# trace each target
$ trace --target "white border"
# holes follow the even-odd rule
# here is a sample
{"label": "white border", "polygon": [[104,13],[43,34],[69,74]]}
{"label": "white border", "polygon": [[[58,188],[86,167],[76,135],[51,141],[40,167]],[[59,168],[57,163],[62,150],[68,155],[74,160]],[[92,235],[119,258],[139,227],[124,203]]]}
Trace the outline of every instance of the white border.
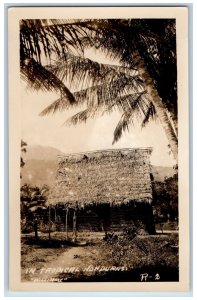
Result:
{"label": "white border", "polygon": [[[148,1],[136,1],[140,4],[141,3],[147,3],[148,5],[157,4],[161,5],[163,4],[167,4],[171,5],[175,3],[180,4],[187,4],[187,3],[191,4],[196,1],[176,1],[176,0],[172,2],[170,1],[162,1],[162,3],[159,1],[152,1],[151,3]],[[56,5],[62,3],[66,4],[70,3],[74,4],[73,1],[60,1],[57,3],[52,2],[54,1],[34,1],[33,6],[37,3],[39,4],[37,5],[46,4],[54,4]],[[4,129],[3,118],[4,113],[3,108],[3,100],[2,103],[2,107],[0,111],[0,119],[1,129]],[[1,277],[0,284],[2,285],[2,289],[0,285],[0,290],[2,297],[3,295],[3,278],[4,276],[1,268]],[[15,3],[20,5],[25,4],[30,5],[29,1],[16,1],[12,1],[13,5]],[[2,47],[0,47],[0,56],[2,60],[2,64],[3,66],[4,59],[3,52],[4,52]],[[1,93],[3,90],[4,85],[3,82],[3,71],[1,74],[1,82],[0,80],[1,88]],[[2,166],[4,161],[3,155],[4,157],[4,151],[2,147],[1,146],[0,153],[2,154],[1,165]],[[195,54],[197,49],[196,44],[196,36],[194,33],[194,52]],[[3,172],[1,172],[1,178],[2,180],[0,181],[2,185],[1,192],[3,189],[3,180],[4,176]],[[197,18],[196,11],[196,7],[194,4],[194,23]],[[1,25],[3,25],[3,8],[1,11],[0,22],[1,20]],[[3,40],[3,34],[4,26],[0,26],[1,28],[1,38],[0,40]],[[193,108],[194,108],[194,112],[192,115],[196,116],[196,103],[194,103]],[[132,4],[137,2],[134,1],[124,1],[124,3]],[[197,150],[196,143],[196,137],[194,137],[194,149]],[[116,3],[123,4],[121,3],[116,1],[112,1],[108,0],[107,3]],[[94,2],[94,4],[106,3],[106,1],[102,1],[98,2]],[[196,89],[194,86],[194,100],[196,97]],[[4,3],[8,3],[10,2],[8,1],[4,1],[6,2],[0,4],[2,9]],[[196,204],[194,201],[194,205],[193,206],[195,212],[196,210]],[[194,57],[194,66],[196,66],[196,57]],[[194,297],[196,294],[196,289],[194,284]],[[3,222],[2,222],[3,218],[0,218],[2,223],[1,227],[1,230],[3,227]],[[196,160],[194,156],[194,166],[196,166]],[[197,250],[196,243],[196,239],[194,245],[196,250]],[[196,118],[195,116],[194,121],[195,125],[197,125],[196,122]],[[194,263],[196,267],[196,260],[194,256]],[[2,208],[1,210],[2,216],[4,215],[3,210]],[[194,277],[194,281],[195,283],[196,274],[195,272]],[[87,1],[84,3],[92,3],[91,1]],[[196,189],[194,185],[194,187],[195,192],[194,195],[196,195]],[[195,225],[196,227],[196,218],[194,218]],[[3,255],[1,258],[1,262],[3,262]],[[196,174],[196,170],[193,177],[196,178],[195,176]],[[190,32],[190,34],[190,40],[192,37]],[[194,69],[194,74],[195,76],[196,72]],[[143,298],[139,297],[136,299],[141,299]],[[3,135],[2,137],[2,143],[3,141]],[[2,95],[2,100],[3,98],[3,93]],[[83,6],[84,2],[83,3],[81,2]],[[190,70],[190,74],[191,76],[191,72]],[[2,67],[1,70],[3,70]],[[192,92],[191,89],[190,92]],[[195,25],[194,28],[195,30]]]}

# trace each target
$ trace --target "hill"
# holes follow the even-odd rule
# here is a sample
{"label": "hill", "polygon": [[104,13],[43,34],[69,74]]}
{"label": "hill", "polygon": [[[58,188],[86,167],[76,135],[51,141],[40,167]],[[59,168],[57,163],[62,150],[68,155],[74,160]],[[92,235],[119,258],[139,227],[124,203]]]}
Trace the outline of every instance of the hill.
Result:
{"label": "hill", "polygon": [[168,178],[173,176],[175,172],[175,169],[174,171],[173,167],[156,166],[152,166],[152,173],[155,181],[158,181],[163,182],[166,176],[167,178],[168,176]]}
{"label": "hill", "polygon": [[63,154],[60,150],[50,147],[39,146],[35,145],[37,146],[27,146],[27,150],[26,154],[23,154],[23,156],[25,161],[25,165],[22,170],[21,172],[22,176],[21,180],[21,184],[27,183],[33,185],[41,186],[45,184],[49,185],[50,187],[53,185],[57,168],[57,156]]}
{"label": "hill", "polygon": [[48,147],[36,145],[34,146],[27,146],[27,151],[25,155],[25,159],[28,161],[29,160],[46,160],[44,161],[51,160],[56,160],[58,155],[64,154],[61,151],[55,148],[51,147]]}

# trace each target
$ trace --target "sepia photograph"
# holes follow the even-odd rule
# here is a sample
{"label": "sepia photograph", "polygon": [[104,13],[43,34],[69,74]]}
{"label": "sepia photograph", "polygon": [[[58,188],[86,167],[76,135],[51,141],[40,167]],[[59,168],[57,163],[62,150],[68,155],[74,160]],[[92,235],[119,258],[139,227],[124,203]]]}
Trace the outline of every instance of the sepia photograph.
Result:
{"label": "sepia photograph", "polygon": [[[18,50],[15,72],[11,71],[10,81],[17,83],[17,88],[11,91],[10,119],[12,123],[10,132],[11,150],[15,158],[16,171],[11,171],[17,192],[11,202],[11,211],[16,210],[19,217],[12,221],[11,230],[12,237],[16,226],[15,237],[20,244],[9,253],[17,252],[17,280],[22,284],[45,286],[56,284],[56,289],[67,283],[88,283],[86,288],[93,283],[129,283],[139,283],[144,285],[164,283],[171,284],[184,282],[187,287],[189,264],[181,269],[184,255],[188,263],[188,235],[185,239],[186,247],[184,254],[180,240],[184,231],[188,233],[188,178],[184,181],[188,171],[183,170],[184,161],[187,169],[187,139],[183,135],[183,125],[187,130],[187,120],[182,112],[187,111],[188,99],[180,96],[180,84],[179,67],[182,58],[187,63],[187,56],[178,56],[179,47],[178,36],[180,29],[177,24],[176,14],[153,15],[134,13],[122,15],[115,9],[115,15],[99,13],[97,18],[94,14],[79,15],[79,11],[65,9],[65,18],[61,12],[50,16],[43,13],[38,17],[28,9],[29,15],[20,14],[20,9],[11,11],[10,22],[17,16],[18,27],[10,26],[10,37],[15,27],[14,34],[17,39],[15,51],[11,41],[9,45],[10,53]],[[187,35],[179,39],[187,45]],[[187,11],[183,10],[185,25]],[[182,82],[187,94],[187,84]],[[180,271],[185,270],[185,279]],[[182,205],[183,191],[185,204]],[[9,274],[14,277],[13,271]]]}

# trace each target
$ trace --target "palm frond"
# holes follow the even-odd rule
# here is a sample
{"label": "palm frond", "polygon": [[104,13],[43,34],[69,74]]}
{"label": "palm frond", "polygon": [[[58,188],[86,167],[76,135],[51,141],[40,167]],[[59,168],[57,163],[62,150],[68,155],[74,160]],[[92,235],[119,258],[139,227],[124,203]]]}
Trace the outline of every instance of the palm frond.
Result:
{"label": "palm frond", "polygon": [[135,125],[135,122],[142,122],[141,126],[149,120],[147,118],[154,117],[155,111],[154,107],[151,101],[146,96],[146,92],[141,93],[133,94],[117,98],[114,102],[113,106],[111,105],[107,106],[106,103],[100,106],[88,107],[68,119],[63,125],[76,125],[80,123],[85,123],[90,118],[94,118],[107,112],[110,113],[115,109],[119,109],[122,114],[121,118],[115,129],[114,134],[113,144],[121,138],[122,134],[125,130],[129,130],[129,125]]}
{"label": "palm frond", "polygon": [[68,102],[72,104],[76,101],[73,95],[61,80],[54,74],[39,63],[37,62],[33,59],[29,59],[22,62],[21,63],[21,75],[22,79],[26,81],[28,87],[34,90],[51,91],[59,91],[63,96],[67,98]]}
{"label": "palm frond", "polygon": [[59,98],[51,104],[44,109],[39,115],[40,116],[45,116],[51,114],[53,114],[57,112],[61,112],[65,110],[70,108],[71,106],[66,97],[61,97]]}
{"label": "palm frond", "polygon": [[125,100],[127,99],[119,99],[119,104],[121,108],[123,111],[123,113],[120,120],[115,129],[114,134],[113,144],[117,142],[121,137],[124,131],[127,130],[129,131],[129,125],[133,125],[134,126],[136,121],[141,122],[141,126],[144,127],[150,119],[151,117],[152,119],[156,118],[156,112],[155,108],[153,104],[144,92],[143,94],[139,95],[134,99],[135,98],[131,99],[128,98],[126,102]]}
{"label": "palm frond", "polygon": [[86,123],[87,119],[92,118],[93,118],[98,114],[98,110],[95,110],[87,108],[87,109],[81,111],[74,115],[68,119],[66,121],[63,125],[76,125],[80,123]]}
{"label": "palm frond", "polygon": [[118,77],[118,76],[133,77],[138,76],[137,72],[131,69],[122,66],[106,64],[99,63],[87,58],[76,56],[69,53],[66,53],[63,57],[49,65],[48,69],[52,72],[59,78],[63,81],[65,80],[71,84],[73,90],[84,89],[91,86],[98,85],[107,81],[109,82]]}
{"label": "palm frond", "polygon": [[153,121],[156,117],[156,111],[154,106],[152,102],[150,102],[150,104],[144,116],[144,118],[141,125],[143,129],[143,127],[144,127],[149,123],[150,119],[153,119]]}
{"label": "palm frond", "polygon": [[126,112],[123,113],[120,120],[117,125],[114,131],[114,136],[112,144],[116,143],[121,137],[124,131],[127,130],[129,131],[129,125],[133,122],[132,117],[132,111],[128,113]]}
{"label": "palm frond", "polygon": [[[110,106],[116,106],[116,102],[118,98],[125,97],[132,97],[136,98],[136,95],[144,94],[143,88],[140,81],[138,84],[139,79],[138,76],[127,76],[123,74],[122,76],[118,76],[110,82],[105,81],[103,84],[93,86],[73,93],[76,101],[72,104],[78,107],[85,105],[88,107],[97,108],[102,107],[100,108],[106,109]],[[53,114],[56,112],[65,110],[71,107],[68,102],[66,98],[62,97],[55,101],[47,107],[39,114],[42,116],[47,115],[51,113]]]}
{"label": "palm frond", "polygon": [[110,81],[106,80],[103,84],[99,84],[82,90],[78,92],[75,92],[74,95],[76,99],[77,104],[84,103],[82,104],[86,103],[89,107],[89,105],[99,105],[104,103],[108,105],[110,103],[112,103],[114,98],[128,94],[135,93],[141,93],[143,89],[143,85],[142,84],[139,80],[139,76],[132,76],[122,75],[114,78]]}
{"label": "palm frond", "polygon": [[110,104],[104,108],[107,108],[103,111],[103,115],[105,113],[111,113],[114,109],[118,109],[121,113],[124,112],[134,111],[135,113],[136,118],[141,121],[141,118],[143,118],[145,113],[146,113],[148,107],[149,107],[151,100],[147,96],[147,92],[145,91],[141,92],[140,92],[124,95],[126,96],[119,97],[113,100]]}
{"label": "palm frond", "polygon": [[20,21],[20,54],[21,60],[28,58],[34,58],[37,62],[41,63],[42,58],[42,52],[46,58],[51,59],[52,54],[60,56],[64,54],[65,52],[74,50],[80,53],[84,52],[83,51],[83,46],[81,40],[82,38],[87,36],[86,33],[87,30],[83,24],[79,22],[70,24],[61,20],[24,19]]}

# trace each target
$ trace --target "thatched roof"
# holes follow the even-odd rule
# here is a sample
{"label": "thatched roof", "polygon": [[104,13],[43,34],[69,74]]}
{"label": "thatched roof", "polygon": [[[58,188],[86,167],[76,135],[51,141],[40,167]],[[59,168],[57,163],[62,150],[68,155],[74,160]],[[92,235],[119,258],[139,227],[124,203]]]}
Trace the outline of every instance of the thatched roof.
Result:
{"label": "thatched roof", "polygon": [[60,202],[75,204],[76,202],[80,205],[84,205],[94,203],[107,203],[116,204],[127,203],[131,201],[144,202],[152,202],[152,192],[150,174],[150,160],[149,160],[152,149],[150,148],[129,148],[125,149],[115,149],[65,155],[58,157],[58,167],[56,179],[56,183],[51,193],[50,198],[52,204]]}

